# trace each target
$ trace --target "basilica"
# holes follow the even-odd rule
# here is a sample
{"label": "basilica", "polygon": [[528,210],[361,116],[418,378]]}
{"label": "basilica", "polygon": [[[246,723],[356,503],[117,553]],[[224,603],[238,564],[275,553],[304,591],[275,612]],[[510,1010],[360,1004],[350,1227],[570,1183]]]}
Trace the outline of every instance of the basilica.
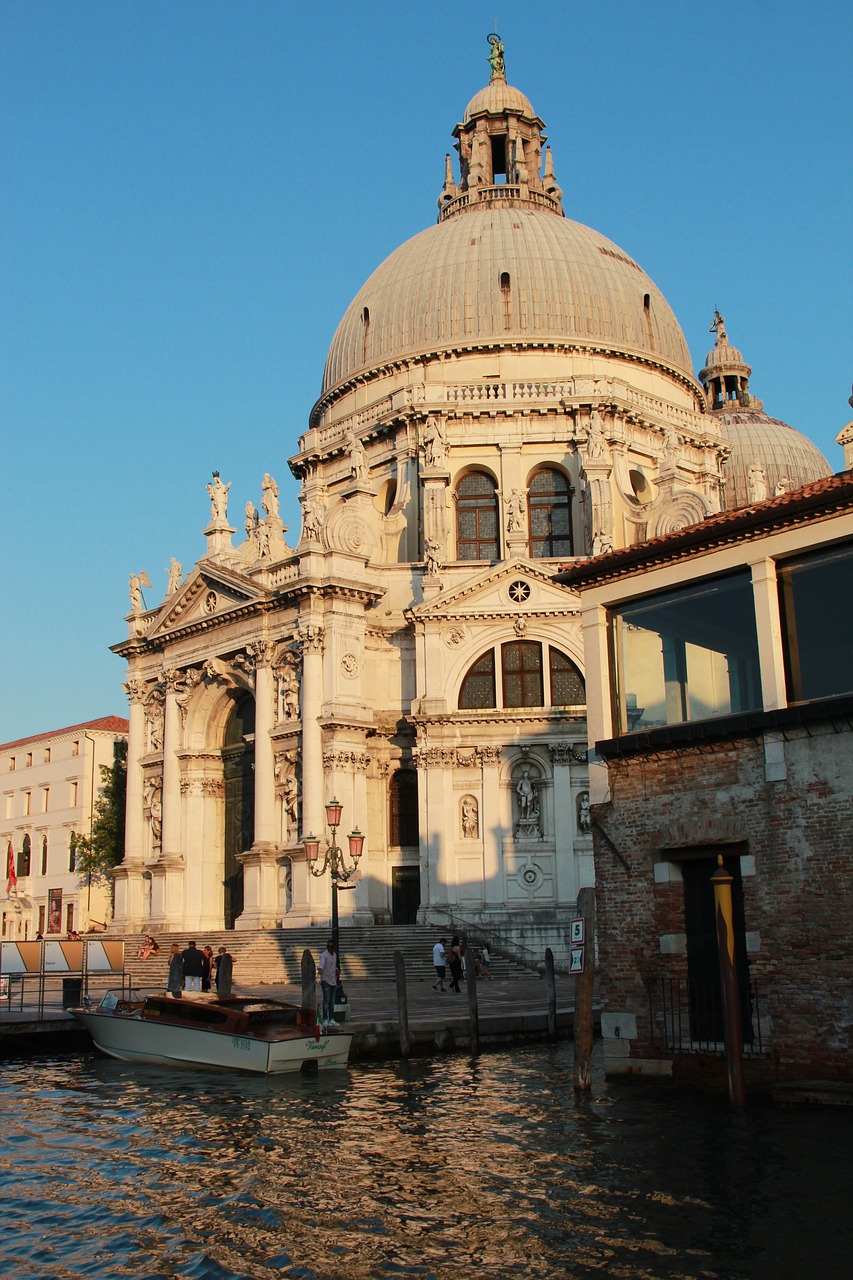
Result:
{"label": "basilica", "polygon": [[266,473],[257,495],[235,495],[226,474],[210,477],[206,553],[186,576],[176,559],[163,604],[144,610],[138,577],[133,576],[127,638],[113,648],[127,663],[129,731],[126,854],[116,871],[114,927],[125,930],[290,928],[329,921],[330,878],[312,875],[304,841],[331,839],[325,805],[340,802],[340,843],[354,827],[364,852],[340,902],[342,923],[429,923],[565,955],[565,930],[580,888],[594,883],[580,594],[557,578],[560,569],[673,531],[830,474],[821,453],[796,430],[768,416],[749,389],[751,371],[715,312],[713,346],[697,379],[677,317],[644,269],[604,235],[570,219],[543,123],[525,95],[508,83],[502,45],[493,39],[489,83],[472,97],[453,133],[435,223],[392,252],[357,292],[331,340],[320,393],[288,466],[301,487],[302,526],[295,547],[286,542],[276,479]]}

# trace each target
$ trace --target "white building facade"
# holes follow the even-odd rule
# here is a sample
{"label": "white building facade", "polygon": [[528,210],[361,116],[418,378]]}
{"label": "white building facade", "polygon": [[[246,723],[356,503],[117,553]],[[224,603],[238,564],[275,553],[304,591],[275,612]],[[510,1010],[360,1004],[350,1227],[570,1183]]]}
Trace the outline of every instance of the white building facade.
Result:
{"label": "white building facade", "polygon": [[288,545],[272,476],[244,507],[217,474],[211,480],[207,551],[185,579],[177,561],[163,605],[145,612],[132,578],[128,638],[113,649],[126,660],[130,715],[126,857],[116,880],[116,925],[125,929],[296,927],[329,919],[330,881],[310,876],[301,840],[324,833],[324,804],[334,796],[344,805],[343,832],[358,825],[367,841],[354,892],[341,895],[342,920],[358,923],[429,922],[565,952],[565,928],[580,889],[594,880],[588,806],[586,703],[578,596],[553,580],[556,567],[691,524],[723,506],[723,464],[732,447],[709,409],[675,316],[649,276],[611,240],[567,218],[542,124],[527,98],[507,83],[502,57],[494,56],[491,82],[472,99],[454,132],[459,180],[448,155],[437,223],[394,251],[357,293],[331,342],[320,396],[288,465],[301,486],[302,526],[295,548]]}
{"label": "white building facade", "polygon": [[127,740],[128,721],[115,715],[0,745],[3,817],[0,835],[4,857],[3,895],[0,904],[0,928],[3,940],[33,939],[39,931],[45,936],[106,929],[110,922],[110,886],[81,877],[76,868],[74,837],[90,835],[94,808],[102,792],[102,767],[113,767],[117,742]]}

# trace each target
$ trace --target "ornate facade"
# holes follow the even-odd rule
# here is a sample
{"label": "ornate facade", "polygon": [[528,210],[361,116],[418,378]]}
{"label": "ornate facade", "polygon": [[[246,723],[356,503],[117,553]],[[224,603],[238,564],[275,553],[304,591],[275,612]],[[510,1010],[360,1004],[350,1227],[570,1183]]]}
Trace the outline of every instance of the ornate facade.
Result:
{"label": "ornate facade", "polygon": [[617,244],[566,217],[542,123],[526,97],[507,83],[501,55],[454,131],[459,179],[448,155],[437,223],[400,247],[373,273],[348,308],[330,345],[321,393],[289,466],[301,486],[302,526],[295,548],[287,545],[274,479],[265,475],[260,511],[248,500],[240,541],[228,517],[229,485],[213,476],[207,552],[183,582],[178,564],[162,606],[144,612],[132,589],[128,639],[114,649],[127,660],[130,725],[127,855],[117,877],[117,920],[125,927],[288,927],[329,919],[329,883],[309,876],[300,840],[324,830],[324,803],[334,795],[368,838],[355,891],[341,896],[342,919],[367,923],[409,920],[481,925],[495,935],[564,947],[564,922],[593,876],[588,807],[583,649],[577,594],[554,581],[554,568],[693,523],[722,508],[721,468],[731,446],[708,407],[676,318],[649,276]]}

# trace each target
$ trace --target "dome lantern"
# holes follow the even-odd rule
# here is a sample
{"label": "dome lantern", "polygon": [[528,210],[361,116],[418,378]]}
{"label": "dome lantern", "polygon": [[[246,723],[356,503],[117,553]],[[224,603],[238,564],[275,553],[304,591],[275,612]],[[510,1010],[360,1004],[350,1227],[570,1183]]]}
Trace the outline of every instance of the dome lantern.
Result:
{"label": "dome lantern", "polygon": [[708,408],[711,412],[718,412],[733,407],[733,401],[740,408],[753,408],[760,411],[762,404],[751,399],[748,388],[752,370],[744,361],[740,351],[729,344],[724,319],[716,308],[713,321],[708,332],[716,332],[716,344],[705,360],[705,365],[698,376],[706,392]]}
{"label": "dome lantern", "polygon": [[439,220],[461,213],[470,207],[498,203],[503,207],[536,206],[562,216],[562,193],[555,179],[549,150],[546,162],[544,180],[541,171],[543,146],[546,142],[543,123],[524,94],[507,83],[503,45],[496,33],[489,35],[491,75],[489,84],[470,100],[462,120],[453,131],[460,160],[460,179],[458,187],[453,183],[452,170],[445,173],[445,184],[439,199]]}

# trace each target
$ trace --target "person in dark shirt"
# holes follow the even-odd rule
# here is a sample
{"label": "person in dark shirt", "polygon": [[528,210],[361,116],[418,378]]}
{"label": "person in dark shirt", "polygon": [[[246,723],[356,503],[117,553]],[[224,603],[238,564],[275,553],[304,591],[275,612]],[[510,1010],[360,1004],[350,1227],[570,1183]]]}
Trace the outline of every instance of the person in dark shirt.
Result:
{"label": "person in dark shirt", "polygon": [[168,991],[175,998],[180,998],[183,990],[183,962],[181,949],[177,943],[173,943],[171,946],[167,984]]}
{"label": "person in dark shirt", "polygon": [[233,958],[227,951],[225,947],[220,947],[215,963],[215,978],[217,993],[222,997],[231,996],[232,988]]}
{"label": "person in dark shirt", "polygon": [[189,941],[187,947],[182,953],[182,960],[184,983],[184,990],[188,992],[195,991],[200,992],[204,967],[204,960],[203,953],[197,949],[195,941]]}

